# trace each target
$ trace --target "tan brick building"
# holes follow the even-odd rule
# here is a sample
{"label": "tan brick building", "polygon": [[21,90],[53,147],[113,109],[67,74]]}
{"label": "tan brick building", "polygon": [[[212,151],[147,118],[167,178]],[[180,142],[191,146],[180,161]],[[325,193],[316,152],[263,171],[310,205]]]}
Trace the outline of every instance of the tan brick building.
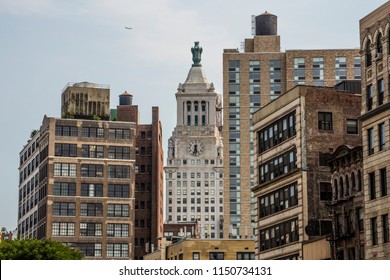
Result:
{"label": "tan brick building", "polygon": [[244,240],[218,239],[195,239],[185,238],[177,242],[173,243],[171,241],[163,240],[161,249],[145,256],[145,260],[254,260],[254,251],[255,241],[250,239]]}
{"label": "tan brick building", "polygon": [[363,143],[363,170],[365,213],[365,259],[390,259],[390,232],[389,228],[390,220],[390,191],[389,187],[390,177],[390,145],[390,103],[389,70],[390,44],[389,40],[390,24],[389,16],[390,10],[390,2],[387,2],[360,20],[360,37],[362,65],[362,102],[361,115]]}
{"label": "tan brick building", "polygon": [[360,80],[360,58],[359,49],[309,50],[287,50],[283,53],[280,49],[280,37],[277,33],[277,20],[275,15],[265,13],[256,17],[256,26],[254,38],[245,39],[244,51],[240,52],[236,49],[225,49],[223,55],[223,102],[224,106],[223,115],[224,124],[223,128],[224,150],[224,202],[224,237],[241,238],[254,236],[254,199],[251,190],[254,184],[253,126],[251,114],[277,97],[299,84],[333,87],[337,83],[344,80]]}
{"label": "tan brick building", "polygon": [[303,243],[314,238],[330,233],[332,226],[332,219],[326,205],[330,198],[331,192],[329,187],[330,177],[330,170],[327,160],[335,147],[344,143],[359,144],[360,140],[357,120],[360,114],[361,95],[345,91],[339,91],[334,88],[307,86],[297,86],[286,93],[264,106],[253,115],[255,152],[255,186],[253,190],[256,201],[256,259],[303,259]]}

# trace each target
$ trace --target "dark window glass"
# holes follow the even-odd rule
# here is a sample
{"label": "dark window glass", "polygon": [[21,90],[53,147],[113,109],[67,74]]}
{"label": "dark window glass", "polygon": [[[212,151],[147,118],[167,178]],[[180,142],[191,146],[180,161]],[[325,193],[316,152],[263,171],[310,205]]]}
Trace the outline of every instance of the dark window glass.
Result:
{"label": "dark window glass", "polygon": [[332,113],[328,112],[318,112],[318,129],[323,130],[333,130],[332,115]]}

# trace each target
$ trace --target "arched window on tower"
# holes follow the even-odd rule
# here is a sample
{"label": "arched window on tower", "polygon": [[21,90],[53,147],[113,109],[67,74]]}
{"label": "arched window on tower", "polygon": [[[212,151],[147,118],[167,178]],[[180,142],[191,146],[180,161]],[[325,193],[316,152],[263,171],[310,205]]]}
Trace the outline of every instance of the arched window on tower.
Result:
{"label": "arched window on tower", "polygon": [[344,197],[344,188],[343,177],[340,177],[339,181],[340,179],[340,198]]}
{"label": "arched window on tower", "polygon": [[206,102],[204,101],[201,102],[202,118],[202,126],[205,126],[206,124]]}
{"label": "arched window on tower", "polygon": [[371,46],[371,42],[369,39],[366,43],[365,49],[365,53],[366,67],[368,67],[372,65],[372,61]]}
{"label": "arched window on tower", "polygon": [[349,196],[350,195],[349,188],[349,179],[348,175],[345,176],[346,190],[346,195]]}
{"label": "arched window on tower", "polygon": [[334,179],[334,200],[338,200],[338,184],[337,179]]}
{"label": "arched window on tower", "polygon": [[191,102],[189,101],[187,101],[187,126],[191,126]]}
{"label": "arched window on tower", "polygon": [[199,109],[199,105],[198,101],[195,101],[194,104],[194,125],[197,126],[198,126],[198,120],[199,116],[198,115]]}
{"label": "arched window on tower", "polygon": [[382,43],[382,35],[383,34],[379,33],[376,39],[376,56],[377,54],[376,58],[379,59],[381,59],[382,54],[383,50]]}

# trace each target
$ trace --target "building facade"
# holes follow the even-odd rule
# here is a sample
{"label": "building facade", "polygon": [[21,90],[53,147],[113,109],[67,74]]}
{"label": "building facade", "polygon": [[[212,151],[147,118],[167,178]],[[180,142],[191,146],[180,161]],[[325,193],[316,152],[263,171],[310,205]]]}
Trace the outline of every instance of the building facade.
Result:
{"label": "building facade", "polygon": [[[131,98],[125,94],[120,96],[120,104],[117,108],[116,119],[111,121],[109,107],[110,91],[108,86],[85,83],[67,84],[62,94],[62,118],[44,117],[40,130],[32,134],[27,144],[20,153],[19,213],[18,220],[18,228],[21,238],[53,239],[80,250],[86,259],[140,259],[147,251],[147,247],[138,248],[141,236],[145,243],[157,245],[158,239],[162,232],[163,203],[162,199],[163,161],[161,131],[158,107],[152,107],[152,124],[138,124],[138,117],[138,107],[131,104]],[[139,172],[138,165],[145,170]],[[132,119],[134,114],[137,118]]]}
{"label": "building facade", "polygon": [[331,215],[333,225],[332,230],[332,234],[329,239],[332,255],[332,259],[343,260],[347,260],[364,259],[364,201],[362,169],[363,162],[362,159],[362,146],[353,147],[348,145],[342,145],[335,150],[328,162],[331,169],[331,180],[328,184],[328,189],[331,185],[331,192],[327,192],[329,202],[327,204]]}
{"label": "building facade", "polygon": [[363,145],[363,169],[365,216],[364,224],[365,230],[365,259],[390,259],[390,191],[389,187],[390,175],[390,150],[389,146],[390,138],[390,103],[389,70],[390,44],[389,40],[390,24],[388,15],[390,11],[390,2],[387,2],[360,20],[360,35],[362,70],[362,103],[361,114]]}
{"label": "building facade", "polygon": [[19,155],[20,160],[19,164],[18,211],[18,233],[21,239],[30,238],[37,238],[38,214],[39,190],[39,175],[40,153],[38,142],[40,135],[39,130],[36,130],[31,133],[27,144],[24,146]]}
{"label": "building facade", "polygon": [[311,50],[287,50],[281,53],[280,46],[280,37],[277,33],[277,19],[275,15],[265,13],[256,17],[255,37],[245,40],[243,53],[236,49],[225,49],[223,55],[223,97],[224,111],[223,116],[224,124],[223,128],[224,150],[224,181],[225,205],[224,236],[234,238],[245,238],[245,236],[253,236],[255,224],[254,199],[251,189],[254,185],[254,142],[252,114],[260,108],[295,86],[299,84],[333,87],[338,81],[360,79],[360,58],[359,49]]}
{"label": "building facade", "polygon": [[332,198],[332,191],[329,183],[331,178],[330,171],[327,160],[335,148],[344,143],[359,145],[360,140],[357,120],[360,114],[361,95],[326,87],[304,86],[296,86],[291,90],[264,106],[253,115],[255,136],[255,186],[253,190],[256,200],[256,259],[303,259],[303,244],[307,241],[330,233],[332,228],[332,218],[325,204]]}
{"label": "building facade", "polygon": [[167,164],[164,169],[166,181],[166,213],[167,223],[176,223],[192,221],[200,221],[201,238],[218,238],[222,237],[223,215],[223,166],[221,130],[222,123],[221,110],[221,99],[215,91],[213,84],[208,82],[200,63],[202,49],[196,41],[192,49],[193,57],[193,64],[184,83],[179,85],[176,95],[177,107],[177,124],[168,142],[168,149]]}
{"label": "building facade", "polygon": [[136,159],[135,170],[135,197],[134,246],[134,259],[138,260],[143,258],[143,256],[158,247],[159,239],[163,234],[163,161],[162,136],[162,128],[159,116],[159,107],[152,107],[152,120],[151,124],[141,124],[139,121],[139,113],[138,106],[133,104],[133,96],[125,92],[120,97],[119,105],[116,110],[117,121],[122,122],[134,122],[136,125],[136,132],[135,155]]}
{"label": "building facade", "polygon": [[219,239],[201,239],[183,238],[183,239],[174,243],[170,241],[163,240],[161,249],[145,256],[145,259],[150,260],[254,260],[254,241],[249,239],[243,240]]}

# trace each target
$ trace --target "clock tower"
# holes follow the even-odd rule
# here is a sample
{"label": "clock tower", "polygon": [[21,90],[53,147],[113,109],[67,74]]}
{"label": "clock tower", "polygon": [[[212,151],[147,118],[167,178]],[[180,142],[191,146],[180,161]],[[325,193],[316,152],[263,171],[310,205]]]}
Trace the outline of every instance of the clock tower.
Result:
{"label": "clock tower", "polygon": [[167,164],[165,168],[166,182],[166,223],[183,223],[198,221],[199,228],[198,235],[202,238],[223,238],[223,163],[221,129],[222,131],[222,112],[221,95],[216,93],[213,84],[208,82],[201,66],[201,56],[203,49],[197,41],[191,49],[193,56],[193,64],[184,83],[179,85],[176,93],[177,111],[177,124],[168,142],[168,153]]}

